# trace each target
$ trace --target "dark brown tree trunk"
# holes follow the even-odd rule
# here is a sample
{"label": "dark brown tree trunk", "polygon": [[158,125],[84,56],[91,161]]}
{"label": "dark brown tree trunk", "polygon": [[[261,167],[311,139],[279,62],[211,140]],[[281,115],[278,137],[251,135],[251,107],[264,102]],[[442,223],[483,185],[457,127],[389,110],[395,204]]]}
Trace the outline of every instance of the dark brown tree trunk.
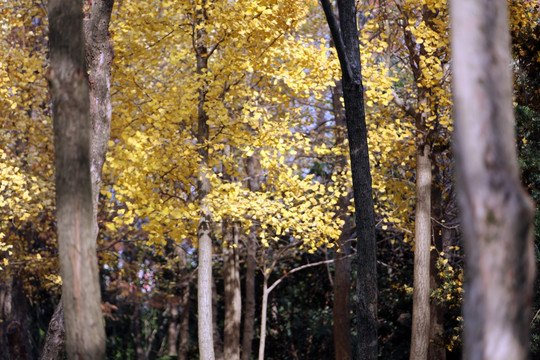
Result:
{"label": "dark brown tree trunk", "polygon": [[[87,18],[84,25],[86,46],[86,60],[89,74],[90,117],[92,125],[92,130],[90,140],[91,171],[92,185],[94,237],[97,238],[98,232],[97,216],[99,196],[103,164],[105,160],[108,140],[110,136],[111,108],[110,92],[111,74],[111,66],[113,55],[113,49],[108,28],[110,21],[114,0],[95,0],[88,20]],[[56,355],[64,352],[65,329],[59,328],[64,325],[63,316],[63,306],[59,303],[48,328],[54,332],[46,335],[42,359],[51,358]]]}
{"label": "dark brown tree trunk", "polygon": [[216,286],[215,281],[212,281],[211,287],[212,293],[212,310],[213,308],[212,317],[212,324],[213,338],[214,342],[213,343],[215,355],[216,360],[224,360],[224,351],[223,353],[224,346],[219,327],[218,322],[218,307],[217,290]]}
{"label": "dark brown tree trunk", "polygon": [[[348,360],[352,359],[352,347],[350,315],[351,261],[349,256],[351,252],[352,220],[347,214],[350,203],[348,193],[344,196],[341,196],[338,202],[339,209],[338,216],[345,222],[340,236],[338,240],[338,250],[335,254],[334,292],[333,315],[333,325],[335,357],[336,360]],[[345,113],[341,100],[343,94],[340,82],[333,90],[332,98],[333,108],[336,126],[336,146],[344,146],[346,126]],[[336,171],[340,172],[344,171],[347,165],[347,161],[346,156],[342,155],[338,157]]]}
{"label": "dark brown tree trunk", "polygon": [[365,117],[360,55],[355,0],[338,0],[339,20],[339,26],[336,20],[329,0],[321,0],[340,62],[342,71],[342,84],[351,161],[357,236],[357,263],[358,270],[356,295],[357,295],[356,313],[357,321],[357,351],[359,359],[376,359],[378,354],[377,337],[377,284],[376,251],[374,210]]}
{"label": "dark brown tree trunk", "polygon": [[519,360],[528,358],[529,346],[530,311],[535,273],[533,239],[533,218],[534,206],[530,198],[521,187],[515,142],[512,97],[512,83],[507,1],[503,0],[492,1],[482,0],[455,0],[451,2],[453,70],[455,114],[455,142],[458,194],[465,245],[467,279],[464,303],[465,358],[471,360],[483,359],[496,360],[508,359]]}
{"label": "dark brown tree trunk", "polygon": [[180,336],[178,351],[178,360],[187,360],[189,349],[189,325],[190,303],[190,284],[191,276],[188,271],[187,264],[187,258],[186,253],[183,249],[179,249],[180,268],[181,286],[180,315],[180,327],[179,338]]}
{"label": "dark brown tree trunk", "polygon": [[[251,360],[252,344],[255,332],[254,328],[255,320],[255,275],[257,263],[256,257],[257,243],[256,237],[257,231],[256,225],[251,227],[250,232],[247,236],[247,255],[246,264],[245,297],[244,323],[242,345],[242,360]],[[250,191],[259,191],[258,170],[257,160],[253,155],[247,159],[246,166],[246,170],[248,177],[248,186]]]}
{"label": "dark brown tree trunk", "polygon": [[77,1],[67,1],[51,0],[48,4],[50,49],[51,65],[48,74],[53,105],[53,116],[55,139],[57,227],[61,271],[64,313],[66,329],[66,351],[69,359],[105,359],[105,336],[101,310],[101,301],[96,252],[95,231],[95,219],[93,215],[92,181],[90,171],[90,148],[91,126],[88,81],[84,44],[82,3]]}
{"label": "dark brown tree trunk", "polygon": [[224,255],[224,263],[225,303],[224,343],[224,358],[228,360],[240,360],[240,337],[241,315],[241,295],[238,252],[238,226],[226,220],[223,223],[224,242],[225,244],[223,249]]}
{"label": "dark brown tree trunk", "polygon": [[134,339],[135,344],[136,354],[137,360],[145,360],[145,353],[143,344],[144,342],[141,328],[140,311],[140,306],[138,303],[133,305],[134,306],[134,310],[131,323],[132,325],[132,331]]}
{"label": "dark brown tree trunk", "polygon": [[8,349],[9,345],[7,339],[7,327],[9,323],[12,316],[12,280],[10,276],[5,275],[2,282],[0,284],[0,319],[2,320],[0,323],[0,345],[2,349],[6,349],[0,354],[0,360],[9,360],[10,356]]}
{"label": "dark brown tree trunk", "polygon": [[[443,227],[440,225],[443,221],[442,187],[444,186],[444,179],[441,173],[439,164],[442,157],[439,152],[432,151],[433,157],[433,162],[431,198],[431,217],[436,221],[432,221],[433,243],[434,248],[430,252],[430,288],[435,289],[439,288],[441,284],[440,279],[438,275],[437,262],[440,253],[443,252]],[[444,322],[445,306],[432,299],[430,305],[430,325],[428,355],[428,360],[446,360],[446,351],[443,337],[444,333]]]}
{"label": "dark brown tree trunk", "polygon": [[0,287],[0,343],[2,346],[2,351],[0,354],[0,359],[5,360],[17,359],[26,360],[31,359],[30,349],[29,324],[28,317],[29,304],[24,291],[20,278],[16,275],[12,276],[5,276],[5,282]]}
{"label": "dark brown tree trunk", "polygon": [[351,219],[345,219],[345,223],[338,241],[338,246],[340,251],[335,254],[336,259],[335,264],[334,287],[333,322],[335,357],[336,360],[347,360],[352,359],[350,314],[351,261],[349,257],[351,250],[351,238],[352,234],[351,227]]}

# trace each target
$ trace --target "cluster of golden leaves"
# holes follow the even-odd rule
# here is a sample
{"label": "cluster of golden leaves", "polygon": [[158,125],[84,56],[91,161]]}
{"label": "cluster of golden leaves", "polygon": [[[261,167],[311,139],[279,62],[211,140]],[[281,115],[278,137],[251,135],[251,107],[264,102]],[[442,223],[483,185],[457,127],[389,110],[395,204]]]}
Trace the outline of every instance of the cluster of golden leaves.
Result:
{"label": "cluster of golden leaves", "polygon": [[47,21],[45,5],[41,1],[16,0],[0,2],[0,117],[0,221],[0,265],[3,269],[1,277],[17,274],[26,280],[25,286],[32,290],[37,281],[47,288],[54,285],[56,280],[55,269],[56,259],[52,256],[55,238],[53,225],[54,203],[54,170],[53,133],[48,96],[48,87],[44,76],[47,59],[46,55]]}
{"label": "cluster of golden leaves", "polygon": [[[369,141],[376,211],[382,217],[381,224],[383,230],[392,227],[405,234],[405,241],[412,241],[414,198],[414,175],[416,142],[427,135],[432,146],[447,145],[452,127],[451,122],[452,104],[450,87],[448,10],[446,1],[420,0],[405,0],[397,2],[363,6],[359,9],[364,12],[366,20],[361,32],[361,46],[366,103],[366,111],[370,133]],[[428,113],[425,129],[419,129],[415,113]],[[418,101],[421,93],[428,98],[425,102]]]}
{"label": "cluster of golden leaves", "polygon": [[[313,105],[324,98],[338,75],[338,65],[328,43],[301,29],[311,26],[324,26],[323,19],[311,17],[318,10],[316,2],[267,0],[259,2],[245,1],[165,1],[158,6],[138,1],[122,2],[122,13],[113,21],[112,32],[116,50],[113,91],[113,137],[108,165],[115,187],[104,192],[127,204],[126,212],[107,227],[112,230],[119,226],[132,223],[136,218],[146,219],[144,226],[149,235],[148,245],[164,245],[168,239],[196,244],[196,228],[200,216],[196,181],[201,159],[198,151],[204,146],[209,154],[209,167],[212,189],[205,201],[210,207],[215,225],[225,218],[240,223],[247,233],[256,224],[263,247],[270,241],[285,235],[301,239],[310,251],[333,242],[339,235],[342,223],[335,215],[337,198],[347,186],[347,179],[337,178],[332,192],[305,172],[313,159],[342,151],[323,144],[315,144],[304,132],[317,121]],[[201,73],[196,72],[195,34],[202,29],[202,42],[208,53],[208,68]],[[208,118],[210,133],[208,141],[202,145],[197,142],[197,106],[203,106]],[[250,189],[246,166],[249,157],[257,163],[257,189]],[[201,89],[206,94],[203,101],[200,96]]]}

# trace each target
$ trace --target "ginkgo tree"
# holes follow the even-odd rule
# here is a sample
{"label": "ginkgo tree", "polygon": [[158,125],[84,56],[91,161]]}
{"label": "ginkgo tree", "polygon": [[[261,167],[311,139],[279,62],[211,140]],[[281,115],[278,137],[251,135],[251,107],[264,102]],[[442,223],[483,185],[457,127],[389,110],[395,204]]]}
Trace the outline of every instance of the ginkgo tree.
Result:
{"label": "ginkgo tree", "polygon": [[[116,2],[111,28],[116,54],[93,58],[106,68],[112,60],[112,78],[100,83],[112,85],[111,104],[100,103],[113,112],[112,134],[99,207],[98,253],[109,358],[177,356],[182,359],[197,357],[196,332],[191,326],[207,315],[207,348],[218,358],[274,357],[294,353],[297,358],[342,356],[327,342],[333,325],[337,350],[341,330],[355,334],[356,319],[346,305],[358,267],[341,267],[356,254],[344,254],[347,244],[354,248],[354,231],[348,143],[344,137],[343,96],[339,91],[340,66],[320,4],[315,1],[171,1],[141,2],[126,0]],[[391,2],[356,2],[367,120],[377,237],[379,355],[387,358],[408,355],[412,288],[412,251],[423,253],[414,227],[420,218],[414,191],[420,172],[418,155],[431,162],[431,207],[422,211],[430,218],[432,246],[428,251],[429,283],[431,290],[428,358],[443,360],[446,352],[459,352],[461,337],[462,253],[452,177],[453,161],[449,145],[451,113],[447,5],[445,1],[403,0]],[[0,1],[0,321],[0,358],[39,357],[45,341],[45,331],[61,292],[57,258],[51,106],[45,76],[47,64],[47,14],[44,3],[30,0]],[[519,148],[533,156],[536,86],[534,75],[539,12],[536,2],[511,0],[510,24],[515,40],[516,101],[521,115]],[[196,292],[197,269],[206,260],[211,301],[198,314],[190,300]],[[535,173],[527,156],[527,182]],[[85,0],[83,10],[89,20],[91,8]],[[96,73],[90,72],[90,87],[95,86]],[[204,242],[208,251],[205,259],[199,252]],[[17,341],[7,340],[9,326]],[[430,145],[427,158],[421,148]],[[353,348],[342,336],[344,348]]]}
{"label": "ginkgo tree", "polygon": [[[446,169],[451,165],[449,146],[449,135],[452,129],[451,122],[452,104],[450,86],[448,19],[447,5],[445,1],[402,0],[390,3],[364,7],[366,22],[363,29],[362,42],[368,119],[375,136],[370,137],[372,148],[372,158],[378,171],[374,172],[374,188],[378,199],[377,210],[382,217],[383,229],[390,227],[404,231],[406,241],[414,241],[415,266],[413,324],[411,358],[426,358],[428,351],[436,358],[441,358],[445,352],[440,339],[442,332],[433,328],[442,321],[440,310],[431,309],[430,302],[430,287],[437,287],[438,279],[435,265],[439,254],[443,254],[442,231],[437,225],[446,220],[441,209],[453,202],[451,187],[445,189],[439,184],[446,182],[450,174]],[[416,188],[414,196],[411,192],[413,182]],[[410,216],[414,205],[414,218]]]}
{"label": "ginkgo tree", "polygon": [[55,290],[60,282],[56,269],[54,223],[54,204],[52,123],[46,81],[43,75],[46,61],[43,31],[46,26],[46,10],[40,1],[0,1],[0,118],[0,214],[0,293],[1,320],[0,327],[0,344],[6,357],[23,358],[31,353],[31,342],[27,335],[30,325],[26,317],[33,301],[41,301],[40,289]]}
{"label": "ginkgo tree", "polygon": [[[110,158],[110,167],[115,181],[114,192],[106,192],[127,205],[127,209],[109,228],[132,222],[136,217],[148,220],[142,227],[149,233],[149,244],[161,248],[169,238],[179,243],[186,242],[199,248],[199,270],[211,262],[212,247],[220,243],[227,249],[236,244],[223,243],[228,227],[219,224],[235,224],[245,233],[256,231],[263,250],[279,239],[300,239],[296,243],[307,251],[313,251],[339,237],[341,222],[334,219],[336,203],[341,189],[338,181],[332,193],[304,173],[302,162],[292,160],[334,151],[323,144],[314,148],[302,130],[315,120],[310,106],[332,83],[336,69],[336,60],[328,57],[328,44],[298,31],[310,9],[302,2],[200,2],[163,2],[159,9],[140,2],[123,2],[124,11],[147,15],[112,28],[119,60],[116,64],[115,115],[113,122],[114,150]],[[199,328],[201,357],[213,358],[211,289],[209,271],[199,272],[199,305],[199,323],[206,316],[205,327]],[[254,157],[258,164],[259,191],[249,189],[244,163]],[[225,351],[239,357],[239,351],[227,347]],[[141,72],[142,64],[151,64],[147,71]],[[238,332],[240,321],[237,317],[234,331]],[[206,292],[206,300],[200,298]]]}

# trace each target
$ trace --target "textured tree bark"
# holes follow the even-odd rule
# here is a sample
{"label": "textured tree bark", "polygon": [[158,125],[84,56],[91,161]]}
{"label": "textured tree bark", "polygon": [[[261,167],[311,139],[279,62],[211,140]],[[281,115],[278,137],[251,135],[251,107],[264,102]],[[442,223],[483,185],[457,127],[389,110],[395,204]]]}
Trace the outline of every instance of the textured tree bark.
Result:
{"label": "textured tree bark", "polygon": [[66,333],[66,352],[69,359],[105,359],[105,336],[101,310],[101,303],[94,228],[92,189],[90,170],[90,134],[91,130],[88,82],[84,45],[82,2],[53,0],[48,3],[50,51],[51,65],[48,74],[53,105],[53,118],[55,141],[57,226],[61,273],[63,282],[62,290]]}
{"label": "textured tree bark", "polygon": [[[333,323],[335,358],[337,360],[347,360],[352,359],[352,346],[350,316],[350,296],[351,274],[351,261],[349,256],[351,251],[352,221],[347,214],[350,202],[348,194],[338,199],[338,216],[345,221],[341,234],[338,240],[338,246],[339,252],[335,253],[336,260],[335,262],[334,285]],[[333,90],[332,98],[333,108],[336,126],[336,146],[343,146],[345,139],[345,135],[344,131],[346,127],[345,112],[341,100],[343,94],[340,82]],[[338,157],[336,171],[340,172],[345,170],[348,162],[344,154]]]}
{"label": "textured tree bark", "polygon": [[357,349],[358,359],[376,359],[378,354],[377,333],[377,284],[376,251],[374,210],[367,138],[367,130],[365,118],[363,91],[356,13],[356,0],[338,0],[339,20],[339,27],[333,13],[332,6],[328,0],[321,1],[338,55],[342,71],[342,84],[345,107],[345,112],[350,151],[357,233],[357,260],[358,271],[356,295],[357,295],[356,314],[358,327]]}
{"label": "textured tree bark", "polygon": [[[112,113],[110,94],[111,72],[112,59],[114,55],[113,49],[108,28],[110,21],[114,0],[97,0],[93,2],[90,18],[84,20],[84,31],[86,47],[86,64],[89,71],[89,86],[91,131],[90,140],[90,154],[91,160],[90,169],[92,189],[93,229],[94,239],[97,239],[98,231],[97,216],[102,170],[106,155],[107,145],[110,135],[111,111]],[[42,357],[48,354],[59,354],[65,351],[59,347],[64,347],[65,330],[58,327],[64,325],[64,320],[59,318],[64,316],[63,306],[59,304],[51,320],[54,326],[49,326],[49,330],[54,330],[53,334],[47,334]]]}
{"label": "textured tree bark", "polygon": [[241,315],[241,294],[239,268],[238,249],[238,229],[236,225],[224,220],[223,225],[224,241],[227,245],[223,247],[224,257],[224,263],[225,303],[224,345],[224,358],[228,360],[240,360],[240,337]]}
{"label": "textured tree bark", "polygon": [[114,54],[113,45],[110,38],[109,27],[114,0],[94,0],[92,4],[90,17],[85,23],[86,61],[89,73],[90,116],[92,129],[90,139],[90,149],[91,163],[90,167],[92,182],[92,188],[94,227],[94,235],[97,240],[98,231],[97,217],[103,165],[105,161],[110,135],[112,109],[110,92],[111,80],[111,67]]}
{"label": "textured tree bark", "polygon": [[423,360],[427,359],[429,341],[430,319],[430,276],[429,272],[430,266],[431,224],[431,168],[430,149],[428,145],[424,145],[424,148],[417,148],[416,165],[416,203],[415,226],[414,265],[414,283],[411,349],[410,360]]}
{"label": "textured tree bark", "polygon": [[53,360],[64,359],[65,349],[65,328],[63,310],[63,303],[60,301],[50,321],[46,336],[45,343],[40,360]]}
{"label": "textured tree bark", "polygon": [[533,246],[533,202],[521,187],[514,135],[511,64],[507,6],[505,0],[455,0],[451,2],[453,70],[455,114],[455,142],[458,194],[465,245],[467,279],[464,302],[465,336],[465,358],[470,360],[485,359],[493,360],[512,359],[526,359],[528,354],[530,310],[535,272]]}

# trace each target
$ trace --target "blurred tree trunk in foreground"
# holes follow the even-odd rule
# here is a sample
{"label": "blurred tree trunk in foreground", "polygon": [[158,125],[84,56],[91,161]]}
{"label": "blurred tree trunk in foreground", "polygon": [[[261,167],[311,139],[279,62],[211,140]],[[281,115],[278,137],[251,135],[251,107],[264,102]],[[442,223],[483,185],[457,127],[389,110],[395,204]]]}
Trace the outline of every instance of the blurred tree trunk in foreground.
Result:
{"label": "blurred tree trunk in foreground", "polygon": [[468,282],[465,293],[464,317],[465,321],[465,359],[526,359],[528,355],[530,311],[534,278],[533,235],[533,204],[521,187],[514,135],[510,46],[506,0],[453,0],[451,4],[452,28],[452,40],[456,133],[457,176],[466,254]]}

